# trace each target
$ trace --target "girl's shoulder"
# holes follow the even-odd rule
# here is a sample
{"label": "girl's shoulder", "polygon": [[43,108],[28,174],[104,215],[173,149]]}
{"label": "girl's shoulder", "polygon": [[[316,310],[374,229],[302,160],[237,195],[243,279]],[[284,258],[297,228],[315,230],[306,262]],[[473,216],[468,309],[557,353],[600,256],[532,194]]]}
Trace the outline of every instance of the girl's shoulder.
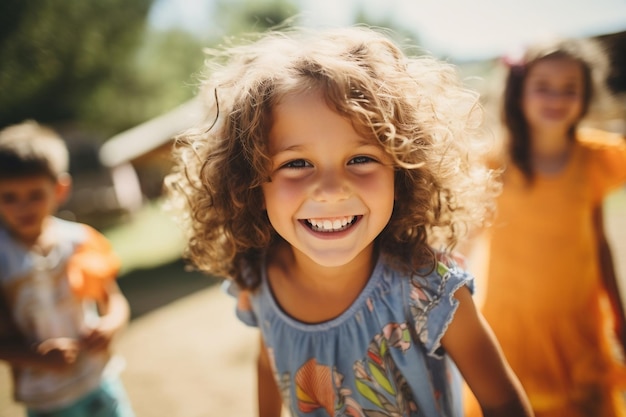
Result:
{"label": "girl's shoulder", "polygon": [[626,149],[626,138],[621,134],[588,127],[578,129],[576,138],[579,145],[585,148],[593,150],[596,149],[619,148]]}
{"label": "girl's shoulder", "polygon": [[597,198],[601,198],[607,193],[620,186],[626,182],[626,139],[621,134],[588,128],[582,128],[577,131],[577,144],[581,152],[582,158],[583,166],[591,179],[590,180]]}

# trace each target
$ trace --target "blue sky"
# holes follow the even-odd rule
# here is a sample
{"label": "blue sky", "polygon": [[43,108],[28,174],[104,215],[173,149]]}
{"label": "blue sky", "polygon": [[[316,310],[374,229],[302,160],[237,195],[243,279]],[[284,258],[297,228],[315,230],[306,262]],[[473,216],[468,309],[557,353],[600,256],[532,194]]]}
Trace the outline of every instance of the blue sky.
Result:
{"label": "blue sky", "polygon": [[[551,35],[576,36],[590,36],[611,33],[626,30],[626,0],[297,0],[301,10],[301,24],[309,26],[337,26],[351,24],[356,9],[360,7],[370,16],[391,19],[403,27],[412,28],[419,37],[421,46],[435,55],[461,60],[469,60],[493,57],[519,48],[539,37]],[[212,36],[221,36],[219,24],[210,20],[214,0],[157,0],[149,18],[154,26],[164,28],[175,26],[186,28],[192,31]]]}

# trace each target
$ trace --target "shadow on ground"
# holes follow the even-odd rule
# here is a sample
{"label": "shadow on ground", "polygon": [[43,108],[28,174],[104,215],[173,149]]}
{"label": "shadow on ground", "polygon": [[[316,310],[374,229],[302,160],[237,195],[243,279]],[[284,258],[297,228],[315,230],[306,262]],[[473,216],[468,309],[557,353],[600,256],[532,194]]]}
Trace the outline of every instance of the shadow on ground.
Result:
{"label": "shadow on ground", "polygon": [[118,284],[128,300],[131,308],[131,320],[141,316],[195,292],[216,284],[220,281],[197,271],[185,271],[185,261],[181,259],[154,268],[134,270],[119,277]]}

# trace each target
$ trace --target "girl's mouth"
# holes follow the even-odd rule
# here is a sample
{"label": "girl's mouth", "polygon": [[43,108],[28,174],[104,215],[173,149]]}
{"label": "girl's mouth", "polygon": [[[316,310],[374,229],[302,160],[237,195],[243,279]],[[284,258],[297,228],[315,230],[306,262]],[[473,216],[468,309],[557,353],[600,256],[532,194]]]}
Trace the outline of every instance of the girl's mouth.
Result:
{"label": "girl's mouth", "polygon": [[360,215],[355,215],[351,216],[347,216],[334,218],[316,218],[299,220],[310,229],[315,232],[330,233],[343,231],[349,228],[357,222],[362,216]]}

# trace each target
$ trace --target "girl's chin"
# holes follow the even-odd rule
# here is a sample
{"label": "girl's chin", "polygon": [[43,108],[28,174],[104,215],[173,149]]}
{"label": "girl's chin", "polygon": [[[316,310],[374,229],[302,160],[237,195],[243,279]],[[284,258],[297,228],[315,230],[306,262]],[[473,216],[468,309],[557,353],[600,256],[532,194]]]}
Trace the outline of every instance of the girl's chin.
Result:
{"label": "girl's chin", "polygon": [[314,248],[308,247],[301,247],[297,250],[311,261],[320,267],[329,268],[337,268],[345,266],[356,260],[367,248],[353,247],[355,246],[345,247],[340,247],[337,245],[330,244],[325,247],[318,247]]}

